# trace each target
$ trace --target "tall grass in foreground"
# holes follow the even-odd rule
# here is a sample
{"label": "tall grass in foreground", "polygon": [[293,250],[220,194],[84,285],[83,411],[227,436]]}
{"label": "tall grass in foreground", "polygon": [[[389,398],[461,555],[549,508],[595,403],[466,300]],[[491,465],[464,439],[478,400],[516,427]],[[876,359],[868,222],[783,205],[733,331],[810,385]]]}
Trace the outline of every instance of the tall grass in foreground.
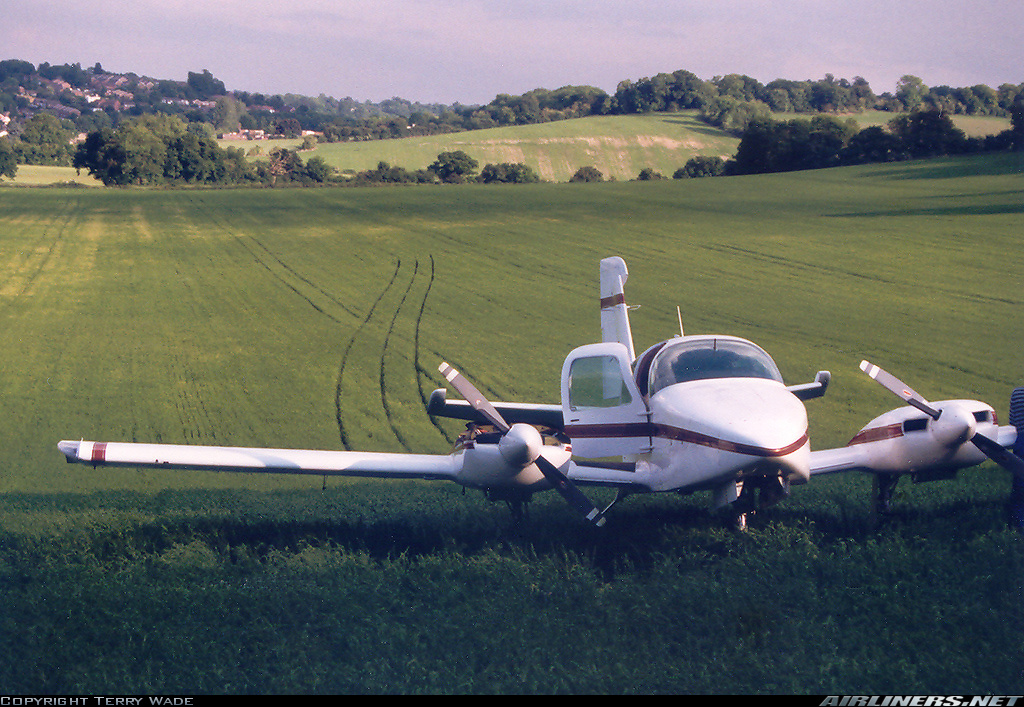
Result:
{"label": "tall grass in foreground", "polygon": [[602,534],[568,521],[558,503],[541,502],[529,526],[517,534],[504,530],[501,513],[448,495],[367,483],[309,498],[307,494],[256,495],[221,492],[25,499],[23,511],[73,518],[71,529],[51,535],[5,533],[0,576],[6,589],[0,682],[9,692],[74,693],[510,692],[514,693],[677,692],[980,693],[1011,694],[1020,681],[1021,580],[1024,556],[1019,536],[983,519],[976,507],[934,505],[904,513],[880,532],[870,533],[855,520],[822,522],[782,512],[744,536],[724,531],[697,506],[667,498],[624,509]]}

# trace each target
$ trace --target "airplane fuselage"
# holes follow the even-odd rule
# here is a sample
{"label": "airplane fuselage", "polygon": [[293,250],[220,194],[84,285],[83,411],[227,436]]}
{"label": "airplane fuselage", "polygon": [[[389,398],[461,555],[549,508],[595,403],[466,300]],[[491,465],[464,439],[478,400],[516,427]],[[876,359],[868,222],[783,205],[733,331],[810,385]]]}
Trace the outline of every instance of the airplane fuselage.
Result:
{"label": "airplane fuselage", "polygon": [[[568,477],[579,483],[624,487],[645,492],[720,490],[725,503],[734,500],[741,482],[771,480],[782,486],[807,482],[811,473],[807,415],[802,401],[786,386],[768,354],[751,342],[731,336],[677,337],[652,347],[635,361],[627,361],[628,351],[607,343],[578,348],[567,358],[563,378],[563,430],[572,443],[544,445],[543,453],[555,466],[565,467]],[[458,481],[467,486],[529,493],[547,488],[549,482],[533,467],[520,468],[503,460],[484,436],[468,445]]]}

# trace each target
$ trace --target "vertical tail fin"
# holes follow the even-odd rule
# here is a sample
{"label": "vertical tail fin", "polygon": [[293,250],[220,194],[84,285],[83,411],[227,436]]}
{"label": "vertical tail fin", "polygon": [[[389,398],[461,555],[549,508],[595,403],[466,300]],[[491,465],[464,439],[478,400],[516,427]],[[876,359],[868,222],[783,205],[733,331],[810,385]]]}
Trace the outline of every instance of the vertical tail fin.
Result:
{"label": "vertical tail fin", "polygon": [[635,359],[635,355],[627,308],[624,296],[624,286],[628,276],[626,264],[621,257],[611,257],[601,260],[600,267],[601,325],[603,342],[618,342],[626,346],[631,361]]}

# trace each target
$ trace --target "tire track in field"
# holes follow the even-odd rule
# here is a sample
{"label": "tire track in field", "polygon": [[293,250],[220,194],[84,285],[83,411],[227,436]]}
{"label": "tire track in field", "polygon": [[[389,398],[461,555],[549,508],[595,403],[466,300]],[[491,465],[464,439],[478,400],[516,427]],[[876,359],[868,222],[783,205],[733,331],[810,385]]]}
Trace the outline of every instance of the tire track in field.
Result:
{"label": "tire track in field", "polygon": [[[378,384],[381,410],[394,437],[406,451],[412,451],[412,445],[403,429],[403,422],[389,402],[389,380],[401,372],[395,365],[403,365],[408,361],[415,379],[422,408],[425,412],[430,393],[424,388],[424,382],[432,380],[430,372],[421,365],[421,335],[424,315],[435,277],[434,259],[431,255],[429,273],[418,260],[414,261],[408,281],[400,295],[396,292],[397,303],[391,307],[381,306],[388,296],[403,279],[401,275],[402,261],[398,261],[391,279],[379,295],[368,314],[347,343],[343,356],[335,392],[335,409],[340,438],[346,449],[351,449],[351,441],[345,429],[342,412],[342,395],[349,356],[366,333],[365,329],[373,319],[380,320],[382,325],[389,311],[390,316],[379,351],[378,368]],[[411,315],[413,352],[410,359],[394,349],[394,337],[400,322],[405,318],[404,313],[409,312],[413,292],[426,278],[426,283],[415,314]],[[436,418],[428,415],[428,419],[442,437],[450,444],[454,441]],[[394,355],[402,359],[402,364],[397,364]]]}
{"label": "tire track in field", "polygon": [[[380,367],[379,381],[381,404],[386,418],[396,438],[406,451],[411,451],[411,448],[395,420],[388,401],[386,381],[386,372],[388,367],[386,361],[390,340],[394,330],[396,322],[401,311],[416,280],[419,269],[419,261],[414,261],[412,275],[391,319],[380,353]],[[414,374],[419,373],[414,370]]]}
{"label": "tire track in field", "polygon": [[183,439],[201,443],[217,440],[216,426],[205,403],[206,397],[203,393],[202,387],[189,363],[189,359],[181,350],[176,350],[171,359],[171,377],[174,382],[174,398],[173,403],[180,421]]}
{"label": "tire track in field", "polygon": [[[304,292],[295,284],[277,270],[275,266],[292,278],[325,298],[332,304],[338,307],[354,318],[358,318],[358,314],[337,297],[312,280],[302,274],[286,262],[255,236],[235,229],[222,218],[215,209],[199,198],[195,198],[191,201],[201,207],[210,222],[220,230],[233,238],[250,256],[255,262],[266,270],[269,275],[304,300],[316,311],[338,324],[347,324],[315,301],[312,296]],[[256,245],[251,247],[250,242]]]}
{"label": "tire track in field", "polygon": [[[276,254],[259,238],[236,228],[200,197],[192,197],[192,201],[204,211],[209,221],[218,229],[233,238],[268,274],[304,300],[316,311],[337,324],[349,328],[351,323],[329,311],[332,304],[356,320],[361,316],[331,292],[298,271]],[[392,410],[388,397],[388,385],[389,371],[394,372],[389,361],[393,336],[403,311],[416,284],[421,281],[424,274],[417,259],[413,264],[413,272],[390,318],[379,354],[378,384],[381,409],[394,436],[404,449],[410,450],[411,446],[401,424]],[[367,333],[367,328],[375,318],[383,319],[386,315],[381,312],[381,306],[400,279],[402,262],[399,257],[389,281],[379,294],[350,337],[342,354],[335,383],[334,397],[335,417],[341,443],[345,449],[351,449],[351,441],[343,419],[342,400],[351,354],[358,340]],[[435,277],[433,256],[430,256],[430,271],[425,289],[414,323],[412,367],[424,411],[430,394],[424,390],[424,379],[431,380],[430,372],[425,370],[420,363],[420,336],[425,309]],[[435,417],[427,416],[431,423],[449,444],[453,441]]]}
{"label": "tire track in field", "polygon": [[335,416],[339,431],[339,437],[344,449],[351,450],[350,444],[343,420],[341,400],[345,374],[349,356],[357,339],[359,338],[374,315],[378,307],[396,282],[401,266],[401,260],[397,258],[394,272],[390,279],[373,303],[367,313],[351,336],[343,352],[338,371],[335,387]]}
{"label": "tire track in field", "polygon": [[[429,393],[424,387],[424,380],[433,382],[433,370],[427,370],[422,366],[420,356],[421,350],[420,337],[423,317],[425,312],[426,304],[435,280],[435,263],[432,253],[429,257],[430,263],[429,279],[421,301],[415,324],[414,339],[414,366],[416,374],[419,395],[425,411],[429,401]],[[451,436],[443,427],[435,416],[427,415],[431,423],[449,444],[454,444],[454,440]],[[433,393],[433,387],[429,392]]]}
{"label": "tire track in field", "polygon": [[[359,315],[339,299],[316,283],[301,274],[275,254],[261,241],[252,235],[245,236],[253,242],[288,273],[324,296],[331,302],[345,311],[354,318]],[[308,302],[313,308],[340,324],[339,320],[324,310],[311,299],[281,277],[275,274],[259,256],[251,249],[247,248],[253,256],[279,280]]]}
{"label": "tire track in field", "polygon": [[77,199],[73,205],[57,214],[55,218],[44,228],[43,232],[33,245],[27,256],[23,267],[13,270],[0,285],[0,295],[10,299],[4,304],[8,308],[14,301],[27,293],[53,258],[63,242],[64,235],[78,211],[79,203]]}

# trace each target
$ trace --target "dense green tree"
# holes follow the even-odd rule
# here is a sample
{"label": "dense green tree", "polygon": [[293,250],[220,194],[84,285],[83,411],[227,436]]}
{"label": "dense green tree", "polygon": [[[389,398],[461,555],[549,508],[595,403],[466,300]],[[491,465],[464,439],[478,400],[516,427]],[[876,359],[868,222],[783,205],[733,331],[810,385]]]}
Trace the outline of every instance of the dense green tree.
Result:
{"label": "dense green tree", "polygon": [[442,182],[451,183],[460,183],[472,177],[479,165],[477,161],[462,150],[441,152],[428,169],[435,174]]}
{"label": "dense green tree", "polygon": [[218,133],[233,132],[239,129],[242,117],[246,112],[246,107],[242,102],[231,96],[218,96],[215,100],[215,106],[210,114],[210,119]]}
{"label": "dense green tree", "polygon": [[1010,108],[1011,122],[1011,128],[1008,132],[1008,141],[1010,149],[1024,150],[1024,102],[1019,102]]}
{"label": "dense green tree", "polygon": [[730,74],[713,78],[712,82],[717,88],[720,96],[725,96],[733,98],[739,101],[763,101],[767,97],[765,87],[758,81],[750,76],[738,74]]}
{"label": "dense green tree", "polygon": [[16,154],[10,140],[5,137],[0,137],[0,181],[4,176],[14,180],[16,176],[18,164]]}
{"label": "dense green tree", "polygon": [[297,152],[283,147],[274,147],[269,154],[269,170],[271,177],[270,184],[275,187],[278,183],[292,181],[304,173],[304,166]]}
{"label": "dense green tree", "polygon": [[788,171],[836,166],[841,163],[841,154],[856,129],[852,121],[842,122],[827,116],[816,116],[810,120],[800,119],[778,122],[770,120],[753,121],[743,135],[733,165],[733,170],[742,174]]}
{"label": "dense green tree", "polygon": [[113,172],[117,169],[118,159],[114,152],[114,148],[112,138],[114,129],[104,127],[88,133],[85,140],[78,145],[72,164],[79,172],[84,169],[91,175],[101,180],[105,184],[112,184],[116,182],[113,177]]}
{"label": "dense green tree", "polygon": [[604,174],[594,166],[584,166],[579,168],[569,180],[571,182],[599,182],[604,181]]}
{"label": "dense green tree", "polygon": [[384,160],[378,163],[376,169],[359,172],[354,180],[354,184],[386,184],[415,183],[426,184],[436,182],[437,176],[429,170],[422,170],[410,171],[398,166],[392,166]]}
{"label": "dense green tree", "polygon": [[477,180],[483,183],[535,183],[539,181],[539,176],[528,166],[522,163],[502,163],[498,164],[488,163],[482,170]]}
{"label": "dense green tree", "polygon": [[18,141],[15,146],[21,164],[67,166],[71,164],[73,150],[70,145],[70,140],[74,134],[73,126],[69,123],[61,121],[49,113],[38,112],[24,124]]}
{"label": "dense green tree", "polygon": [[842,164],[857,164],[887,162],[894,161],[902,158],[904,154],[899,139],[880,126],[871,126],[852,135],[842,153]]}
{"label": "dense green tree", "polygon": [[663,175],[650,167],[644,167],[638,174],[637,181],[652,181],[665,179]]}
{"label": "dense green tree", "polygon": [[948,115],[934,110],[922,110],[898,117],[889,123],[889,127],[894,136],[899,140],[902,148],[910,156],[914,158],[928,157],[958,153],[963,151],[967,143],[965,134],[955,126]]}
{"label": "dense green tree", "polygon": [[167,160],[167,143],[142,120],[131,123],[119,132],[120,144],[124,154],[124,160],[121,171],[125,184],[155,184],[160,182],[164,174],[164,167]]}
{"label": "dense green tree", "polygon": [[203,99],[207,99],[217,96],[222,96],[227,93],[225,85],[223,82],[217,79],[205,68],[202,73],[198,74],[193,72],[188,72],[187,84],[195,93],[198,98]]}
{"label": "dense green tree", "polygon": [[619,82],[614,98],[615,102],[615,109],[617,113],[627,114],[642,113],[647,112],[651,110],[650,105],[643,92],[639,89],[638,85],[627,79]]}
{"label": "dense green tree", "polygon": [[701,108],[701,118],[706,122],[734,135],[741,135],[752,122],[770,119],[771,111],[767,104],[754,100],[747,101],[728,96],[719,96],[712,99]]}
{"label": "dense green tree", "polygon": [[319,183],[323,183],[328,181],[333,173],[333,169],[320,155],[315,155],[306,161],[306,173],[309,178],[315,182]]}
{"label": "dense green tree", "polygon": [[81,67],[80,63],[52,66],[45,62],[38,66],[37,73],[42,77],[52,81],[60,79],[77,88],[86,88],[89,84],[89,73]]}
{"label": "dense green tree", "polygon": [[288,138],[298,137],[302,130],[301,125],[297,119],[293,118],[280,118],[275,123],[275,132]]}
{"label": "dense green tree", "polygon": [[[255,178],[254,170],[247,164],[242,149],[224,150],[219,146],[208,124],[185,124],[179,117],[166,115],[145,115],[123,123],[115,130],[103,129],[89,133],[77,150],[74,159],[74,167],[84,169],[108,185],[157,184],[180,182],[216,184],[245,182]],[[272,176],[268,167],[268,180]]]}
{"label": "dense green tree", "polygon": [[690,178],[698,178],[723,175],[725,172],[725,162],[721,157],[715,156],[696,156],[689,159],[684,166],[678,169],[673,175],[673,179]]}
{"label": "dense green tree", "polygon": [[997,101],[1001,110],[1010,111],[1018,101],[1020,97],[1024,96],[1024,84],[1016,85],[1009,83],[1005,83],[1000,85],[997,91]]}
{"label": "dense green tree", "polygon": [[23,82],[36,72],[36,68],[34,64],[26,61],[14,59],[0,61],[0,82],[6,81],[9,77]]}
{"label": "dense green tree", "polygon": [[920,78],[912,75],[903,75],[897,83],[896,98],[902,106],[903,110],[910,111],[917,110],[922,104],[928,92],[928,88]]}

